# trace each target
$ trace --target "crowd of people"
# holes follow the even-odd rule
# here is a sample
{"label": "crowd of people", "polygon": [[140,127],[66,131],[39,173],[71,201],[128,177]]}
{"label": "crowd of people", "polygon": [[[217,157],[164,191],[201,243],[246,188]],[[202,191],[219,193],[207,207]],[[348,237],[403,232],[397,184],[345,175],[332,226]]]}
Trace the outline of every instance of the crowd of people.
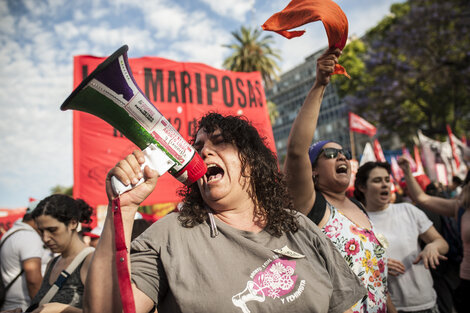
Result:
{"label": "crowd of people", "polygon": [[[267,146],[253,125],[246,118],[209,113],[200,119],[191,142],[208,167],[208,171],[198,182],[179,190],[182,201],[177,212],[171,213],[151,225],[136,223],[135,216],[139,206],[157,186],[158,174],[148,167],[140,169],[145,160],[142,151],[135,150],[108,172],[106,188],[109,204],[104,226],[84,233],[90,238],[87,245],[78,232],[79,223],[89,222],[92,210],[85,202],[62,195],[53,195],[42,200],[1,239],[1,275],[5,286],[12,282],[1,309],[15,312],[122,312],[124,300],[133,298],[137,312],[381,312],[463,312],[469,308],[470,258],[470,186],[468,177],[446,198],[426,193],[415,180],[406,159],[402,158],[399,163],[405,175],[407,195],[413,203],[392,201],[390,164],[380,162],[369,162],[361,166],[356,175],[353,199],[345,196],[351,180],[351,155],[339,144],[326,138],[312,145],[323,96],[341,52],[337,49],[329,49],[317,60],[315,81],[293,124],[289,138],[286,160],[282,172],[275,155]],[[145,177],[144,183],[119,196],[123,232],[131,273],[131,292],[122,299],[116,262],[114,211],[113,204],[116,198],[111,185],[112,175],[125,183]],[[462,256],[457,265],[461,269],[456,284],[438,290],[435,285],[440,268],[449,261],[451,253]],[[450,217],[459,226],[457,240],[451,242],[429,214]]]}

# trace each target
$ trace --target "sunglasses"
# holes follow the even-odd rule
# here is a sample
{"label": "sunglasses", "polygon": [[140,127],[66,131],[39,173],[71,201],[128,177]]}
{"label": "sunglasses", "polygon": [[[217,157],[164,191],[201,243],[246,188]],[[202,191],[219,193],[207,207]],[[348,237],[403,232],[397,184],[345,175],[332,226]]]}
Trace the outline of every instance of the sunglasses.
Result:
{"label": "sunglasses", "polygon": [[340,153],[345,156],[345,157],[347,160],[351,160],[352,158],[351,153],[348,151],[343,149],[329,148],[325,148],[321,150],[327,159],[332,159],[337,158],[338,154],[339,153]]}

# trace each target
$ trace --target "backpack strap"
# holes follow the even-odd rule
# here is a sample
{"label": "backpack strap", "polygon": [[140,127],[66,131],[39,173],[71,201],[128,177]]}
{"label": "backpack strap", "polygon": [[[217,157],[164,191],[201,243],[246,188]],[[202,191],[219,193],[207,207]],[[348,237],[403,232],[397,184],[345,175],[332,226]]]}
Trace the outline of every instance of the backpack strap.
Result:
{"label": "backpack strap", "polygon": [[76,269],[78,265],[82,263],[87,256],[94,251],[94,247],[87,247],[80,252],[69,265],[66,269],[61,272],[57,279],[44,296],[39,303],[39,306],[49,302],[63,285],[71,274]]}

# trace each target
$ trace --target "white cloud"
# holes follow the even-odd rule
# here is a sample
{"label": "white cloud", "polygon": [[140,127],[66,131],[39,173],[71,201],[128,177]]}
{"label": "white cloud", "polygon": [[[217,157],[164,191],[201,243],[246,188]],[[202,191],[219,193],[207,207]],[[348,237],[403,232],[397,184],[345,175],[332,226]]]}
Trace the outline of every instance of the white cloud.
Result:
{"label": "white cloud", "polygon": [[224,1],[216,0],[200,0],[209,5],[210,8],[216,13],[220,15],[234,19],[240,21],[244,21],[247,13],[252,9],[254,9],[255,0],[222,0]]}
{"label": "white cloud", "polygon": [[163,7],[156,10],[145,15],[146,21],[156,32],[156,37],[162,39],[166,38],[171,39],[176,39],[184,26],[190,27],[187,22],[188,16],[184,11],[177,7]]}

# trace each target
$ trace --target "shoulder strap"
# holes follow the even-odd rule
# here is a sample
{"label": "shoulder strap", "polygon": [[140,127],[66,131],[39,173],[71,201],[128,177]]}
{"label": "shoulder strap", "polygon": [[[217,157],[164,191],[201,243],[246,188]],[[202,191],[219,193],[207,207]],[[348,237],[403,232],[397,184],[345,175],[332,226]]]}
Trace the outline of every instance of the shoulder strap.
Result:
{"label": "shoulder strap", "polygon": [[367,217],[369,217],[367,212],[364,207],[362,203],[355,198],[351,197],[353,198],[348,198],[357,206],[365,213]]}
{"label": "shoulder strap", "polygon": [[315,201],[311,210],[307,216],[316,224],[318,225],[322,219],[325,214],[326,208],[326,200],[322,193],[317,190],[316,191]]}
{"label": "shoulder strap", "polygon": [[[9,289],[18,278],[23,274],[24,270],[23,268],[22,268],[19,274],[11,281],[4,287],[5,292]],[[24,228],[18,228],[10,233],[7,237],[3,238],[2,242],[0,244],[0,249],[8,238],[9,238],[15,233],[22,230],[27,230]]]}
{"label": "shoulder strap", "polygon": [[79,253],[65,270],[63,270],[53,285],[49,289],[47,293],[44,296],[39,303],[39,306],[49,302],[63,285],[67,279],[71,274],[77,267],[88,255],[94,251],[94,248],[88,246]]}
{"label": "shoulder strap", "polygon": [[24,228],[19,228],[13,231],[4,238],[3,239],[0,244],[0,249],[8,238],[9,238],[15,233],[22,230],[28,230]]}

